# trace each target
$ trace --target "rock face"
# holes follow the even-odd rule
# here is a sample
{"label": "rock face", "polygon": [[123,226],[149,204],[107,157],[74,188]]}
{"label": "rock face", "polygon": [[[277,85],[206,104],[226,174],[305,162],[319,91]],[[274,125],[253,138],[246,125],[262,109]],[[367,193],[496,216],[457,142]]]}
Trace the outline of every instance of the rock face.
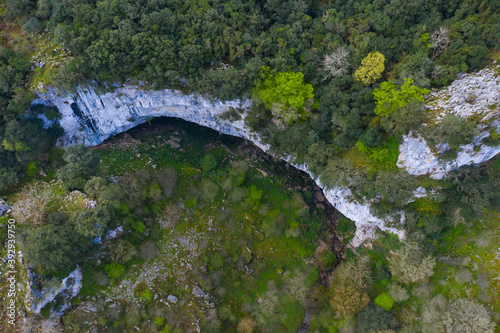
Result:
{"label": "rock face", "polygon": [[240,108],[245,109],[250,106],[250,101],[241,101],[237,100],[226,102],[212,101],[202,98],[197,98],[193,95],[185,95],[178,91],[173,90],[151,91],[144,91],[132,86],[125,86],[114,91],[99,95],[93,86],[77,87],[77,93],[73,95],[57,95],[55,90],[51,89],[46,93],[39,93],[40,98],[33,103],[46,103],[57,106],[62,116],[60,123],[65,132],[60,142],[63,146],[82,143],[88,146],[93,146],[101,143],[111,136],[125,131],[156,117],[162,116],[179,118],[212,128],[225,134],[250,138],[250,132],[245,128],[243,120],[233,121],[219,119],[218,116],[232,108]]}
{"label": "rock face", "polygon": [[41,290],[38,294],[34,293],[34,300],[32,308],[34,313],[39,314],[43,307],[54,300],[56,297],[60,297],[65,301],[60,307],[57,312],[52,312],[50,317],[60,317],[68,307],[70,305],[70,301],[80,290],[82,286],[82,273],[79,267],[78,267],[60,282],[62,283],[57,286],[53,286],[50,288]]}
{"label": "rock face", "polygon": [[[426,107],[431,116],[438,122],[447,114],[454,114],[463,118],[473,116],[480,117],[482,122],[489,120],[492,128],[500,129],[500,75],[497,75],[494,68],[487,68],[476,73],[464,74],[447,88],[432,92],[428,98]],[[450,171],[464,165],[484,162],[492,158],[500,152],[500,147],[491,147],[480,143],[489,135],[488,130],[484,130],[487,126],[483,126],[483,133],[474,138],[472,143],[461,147],[456,160],[446,163],[441,163],[422,137],[415,133],[403,137],[404,141],[400,147],[400,153],[397,165],[415,176],[428,174],[431,178],[441,179]],[[481,147],[478,151],[474,151],[474,145]]]}

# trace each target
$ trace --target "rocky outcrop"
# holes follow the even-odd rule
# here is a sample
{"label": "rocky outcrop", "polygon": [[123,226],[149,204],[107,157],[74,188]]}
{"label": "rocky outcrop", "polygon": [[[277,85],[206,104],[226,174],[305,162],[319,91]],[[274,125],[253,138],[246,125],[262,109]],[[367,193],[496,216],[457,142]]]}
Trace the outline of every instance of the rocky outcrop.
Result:
{"label": "rocky outcrop", "polygon": [[[479,118],[482,124],[477,127],[482,133],[474,138],[470,144],[462,146],[456,159],[451,162],[440,162],[437,153],[432,152],[425,139],[415,132],[403,137],[404,141],[400,147],[400,153],[397,165],[415,176],[427,175],[435,179],[442,179],[449,171],[464,165],[482,163],[492,158],[500,152],[500,146],[493,147],[482,144],[483,140],[490,135],[489,128],[500,128],[500,76],[496,73],[495,68],[487,68],[476,73],[462,74],[459,79],[446,88],[432,92],[427,98],[426,105],[430,118],[437,123],[445,114],[454,114],[464,118],[473,116]],[[483,125],[487,121],[491,122],[490,126]],[[480,148],[475,151],[475,146]]]}
{"label": "rocky outcrop", "polygon": [[60,283],[56,282],[56,285],[43,289],[38,292],[32,292],[33,297],[34,295],[32,311],[38,315],[43,308],[57,297],[63,300],[63,304],[58,308],[57,312],[53,311],[50,317],[60,317],[68,307],[72,298],[79,293],[82,286],[82,273],[79,267],[78,267],[68,275],[68,277],[64,278]]}

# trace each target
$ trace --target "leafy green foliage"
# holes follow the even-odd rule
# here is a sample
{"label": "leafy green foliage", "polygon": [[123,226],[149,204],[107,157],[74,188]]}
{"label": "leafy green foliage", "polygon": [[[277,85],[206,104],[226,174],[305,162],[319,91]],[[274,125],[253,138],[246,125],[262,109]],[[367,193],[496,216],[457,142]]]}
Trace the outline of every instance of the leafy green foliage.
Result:
{"label": "leafy green foliage", "polygon": [[372,52],[367,55],[361,62],[361,66],[355,71],[354,75],[354,79],[361,82],[366,85],[372,84],[380,78],[385,68],[384,64],[385,56],[379,52]]}
{"label": "leafy green foliage", "polygon": [[67,163],[57,172],[59,179],[63,180],[65,186],[69,189],[83,189],[88,179],[95,174],[99,162],[99,158],[95,152],[89,150],[82,144],[78,145],[72,146],[66,148],[63,158]]}
{"label": "leafy green foliage", "polygon": [[49,215],[49,223],[39,227],[29,228],[26,232],[26,240],[23,249],[26,256],[30,264],[42,271],[45,275],[59,271],[68,271],[72,269],[79,263],[83,262],[92,247],[92,243],[89,238],[83,237],[67,220],[67,216],[59,214],[54,215]]}
{"label": "leafy green foliage", "polygon": [[409,103],[413,101],[418,101],[423,102],[424,100],[423,96],[430,93],[428,89],[421,89],[414,85],[413,86],[414,80],[410,79],[405,79],[403,84],[397,90],[398,86],[390,81],[388,81],[381,83],[379,88],[375,89],[373,92],[376,102],[375,114],[387,117],[401,108],[405,107]]}
{"label": "leafy green foliage", "polygon": [[390,311],[392,308],[394,304],[394,299],[386,293],[384,292],[376,297],[374,300],[374,304],[379,306],[383,308],[386,311]]}
{"label": "leafy green foliage", "polygon": [[217,162],[214,156],[210,154],[206,154],[208,155],[205,155],[201,163],[202,169],[204,174],[206,174],[217,166]]}
{"label": "leafy green foliage", "polygon": [[105,271],[112,280],[116,279],[123,275],[125,270],[123,265],[118,264],[113,262],[110,263],[105,265]]}
{"label": "leafy green foliage", "polygon": [[275,117],[279,117],[287,126],[298,120],[303,119],[310,113],[313,106],[314,99],[313,86],[304,82],[304,74],[300,72],[288,72],[270,73],[268,68],[264,68],[261,73],[261,81],[257,81],[255,90],[257,98],[265,104],[266,108],[270,109]]}
{"label": "leafy green foliage", "polygon": [[357,325],[356,327],[357,331],[362,332],[380,331],[387,330],[393,330],[398,327],[398,323],[396,319],[392,313],[384,311],[382,307],[370,304],[356,316],[357,321]]}

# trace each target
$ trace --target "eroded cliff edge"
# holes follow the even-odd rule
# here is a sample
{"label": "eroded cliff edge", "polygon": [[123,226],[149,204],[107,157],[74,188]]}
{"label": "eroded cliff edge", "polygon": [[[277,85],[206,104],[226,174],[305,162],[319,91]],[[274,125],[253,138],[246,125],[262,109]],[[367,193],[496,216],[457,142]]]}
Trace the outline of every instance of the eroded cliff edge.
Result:
{"label": "eroded cliff edge", "polygon": [[[78,87],[75,94],[57,93],[56,89],[49,89],[46,93],[38,92],[40,98],[33,103],[44,103],[57,106],[62,116],[59,123],[65,131],[59,142],[63,146],[82,143],[90,147],[99,144],[112,135],[123,132],[155,117],[176,117],[211,128],[222,133],[248,139],[265,151],[269,150],[269,146],[263,143],[258,135],[245,126],[244,118],[252,103],[248,100],[237,100],[225,102],[213,101],[172,90],[151,91],[143,90],[138,87],[125,85],[110,92],[98,93],[95,87],[91,86]],[[435,110],[437,122],[445,113],[453,113],[463,117],[480,114],[484,120],[491,120],[491,126],[500,127],[499,115],[500,93],[500,76],[490,68],[476,73],[464,75],[449,87],[440,91],[433,92],[427,106],[431,113]],[[437,155],[431,151],[425,140],[416,133],[405,136],[401,147],[397,165],[415,176],[427,174],[434,178],[443,178],[447,172],[462,165],[487,161],[500,152],[500,147],[491,147],[482,144],[482,140],[491,134],[486,131],[476,137],[470,145],[462,146],[455,161],[444,163],[439,160]],[[378,228],[403,236],[403,231],[393,228],[387,227],[387,222],[371,214],[369,203],[352,202],[349,189],[338,188],[326,189],[316,177],[316,182],[324,191],[326,197],[334,207],[347,217],[355,222],[357,230],[351,245],[358,246],[366,239],[374,237],[374,232]],[[224,120],[221,116],[232,108],[243,110],[242,119],[236,121]],[[294,166],[308,173],[314,178],[306,165]],[[467,102],[463,99],[473,93],[476,97],[473,102]]]}

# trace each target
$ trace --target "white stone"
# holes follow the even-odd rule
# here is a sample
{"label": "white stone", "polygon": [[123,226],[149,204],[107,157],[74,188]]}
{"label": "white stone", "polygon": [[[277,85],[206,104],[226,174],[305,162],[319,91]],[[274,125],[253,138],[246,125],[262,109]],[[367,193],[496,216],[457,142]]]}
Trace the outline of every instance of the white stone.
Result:
{"label": "white stone", "polygon": [[170,302],[174,304],[176,304],[178,302],[178,298],[177,297],[173,295],[169,295],[167,299]]}

